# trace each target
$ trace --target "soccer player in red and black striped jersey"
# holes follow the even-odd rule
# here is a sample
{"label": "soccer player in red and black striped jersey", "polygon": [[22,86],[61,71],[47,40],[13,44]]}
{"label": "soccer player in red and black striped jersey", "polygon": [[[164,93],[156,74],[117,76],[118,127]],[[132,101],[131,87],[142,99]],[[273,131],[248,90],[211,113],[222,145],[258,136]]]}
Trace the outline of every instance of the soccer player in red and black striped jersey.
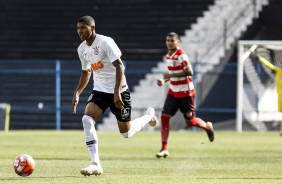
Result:
{"label": "soccer player in red and black striped jersey", "polygon": [[157,158],[169,156],[168,147],[168,139],[170,128],[169,122],[171,117],[176,113],[179,108],[183,114],[186,122],[185,123],[189,126],[195,126],[203,129],[206,131],[210,141],[213,142],[214,140],[214,134],[213,127],[211,122],[204,122],[201,118],[195,117],[194,106],[194,101],[195,91],[192,79],[193,71],[187,55],[179,48],[179,44],[180,40],[177,33],[171,32],[166,37],[166,44],[168,49],[168,53],[166,55],[166,61],[168,69],[168,72],[163,74],[163,79],[157,80],[157,84],[161,86],[166,82],[170,82],[168,93],[166,98],[161,116],[161,129],[162,147],[159,153],[155,154]]}

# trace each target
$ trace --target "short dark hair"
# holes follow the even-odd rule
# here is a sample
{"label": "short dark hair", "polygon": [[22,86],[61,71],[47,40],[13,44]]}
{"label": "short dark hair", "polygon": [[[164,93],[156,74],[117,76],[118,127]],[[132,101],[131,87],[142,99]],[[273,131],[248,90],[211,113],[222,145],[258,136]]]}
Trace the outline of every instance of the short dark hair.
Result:
{"label": "short dark hair", "polygon": [[93,17],[89,16],[84,16],[80,18],[79,18],[78,22],[82,22],[85,23],[85,24],[90,26],[95,25],[95,21]]}
{"label": "short dark hair", "polygon": [[178,39],[179,40],[180,39],[178,34],[174,32],[171,32],[167,34],[167,36],[172,37],[174,37]]}

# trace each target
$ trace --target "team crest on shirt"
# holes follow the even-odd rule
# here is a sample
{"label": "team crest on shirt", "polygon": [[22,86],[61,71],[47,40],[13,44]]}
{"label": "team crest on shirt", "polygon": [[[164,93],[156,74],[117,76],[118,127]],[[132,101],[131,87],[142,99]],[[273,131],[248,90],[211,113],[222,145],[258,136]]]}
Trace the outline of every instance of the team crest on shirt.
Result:
{"label": "team crest on shirt", "polygon": [[128,117],[129,115],[129,108],[125,108],[121,110],[121,115],[122,119],[124,119]]}
{"label": "team crest on shirt", "polygon": [[99,53],[99,46],[97,46],[93,48],[95,56],[96,55],[100,54]]}

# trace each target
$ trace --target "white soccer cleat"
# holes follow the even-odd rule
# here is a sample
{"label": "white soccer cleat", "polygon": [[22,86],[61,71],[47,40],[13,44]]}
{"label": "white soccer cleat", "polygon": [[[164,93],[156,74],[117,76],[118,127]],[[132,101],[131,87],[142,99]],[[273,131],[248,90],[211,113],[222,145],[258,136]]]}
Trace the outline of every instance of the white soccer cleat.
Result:
{"label": "white soccer cleat", "polygon": [[155,127],[158,121],[156,115],[155,117],[155,112],[154,108],[150,107],[148,107],[146,111],[146,114],[152,115],[152,118],[150,122],[149,120],[149,125],[153,127]]}
{"label": "white soccer cleat", "polygon": [[92,164],[90,165],[89,166],[82,169],[81,169],[80,173],[85,176],[95,175],[96,176],[103,174],[103,170],[101,166],[97,166],[97,165]]}
{"label": "white soccer cleat", "polygon": [[169,156],[169,154],[168,150],[161,150],[160,152],[156,154],[157,159],[158,158],[162,158],[161,157],[165,158]]}

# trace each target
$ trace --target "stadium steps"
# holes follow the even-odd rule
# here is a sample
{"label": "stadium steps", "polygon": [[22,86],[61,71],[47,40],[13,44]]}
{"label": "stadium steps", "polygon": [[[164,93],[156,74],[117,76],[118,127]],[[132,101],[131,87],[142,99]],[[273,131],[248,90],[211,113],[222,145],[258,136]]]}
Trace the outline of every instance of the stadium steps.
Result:
{"label": "stadium steps", "polygon": [[[192,62],[200,61],[201,62],[205,62],[207,61],[211,64],[201,68],[202,73],[212,70],[213,66],[219,63],[224,56],[227,50],[231,48],[232,44],[236,41],[253,21],[254,18],[257,18],[258,14],[262,9],[268,2],[268,0],[264,0],[256,3],[256,11],[254,14],[254,8],[253,1],[249,0],[248,1],[232,0],[216,0],[214,5],[210,7],[210,10],[205,13],[203,17],[199,18],[196,24],[193,24],[191,30],[185,31],[185,35],[181,37],[182,41],[181,46],[184,51],[188,53]],[[226,40],[224,40],[224,28],[225,30],[224,24],[225,20],[228,28],[228,32],[226,34]],[[202,79],[198,79],[199,81]]]}

